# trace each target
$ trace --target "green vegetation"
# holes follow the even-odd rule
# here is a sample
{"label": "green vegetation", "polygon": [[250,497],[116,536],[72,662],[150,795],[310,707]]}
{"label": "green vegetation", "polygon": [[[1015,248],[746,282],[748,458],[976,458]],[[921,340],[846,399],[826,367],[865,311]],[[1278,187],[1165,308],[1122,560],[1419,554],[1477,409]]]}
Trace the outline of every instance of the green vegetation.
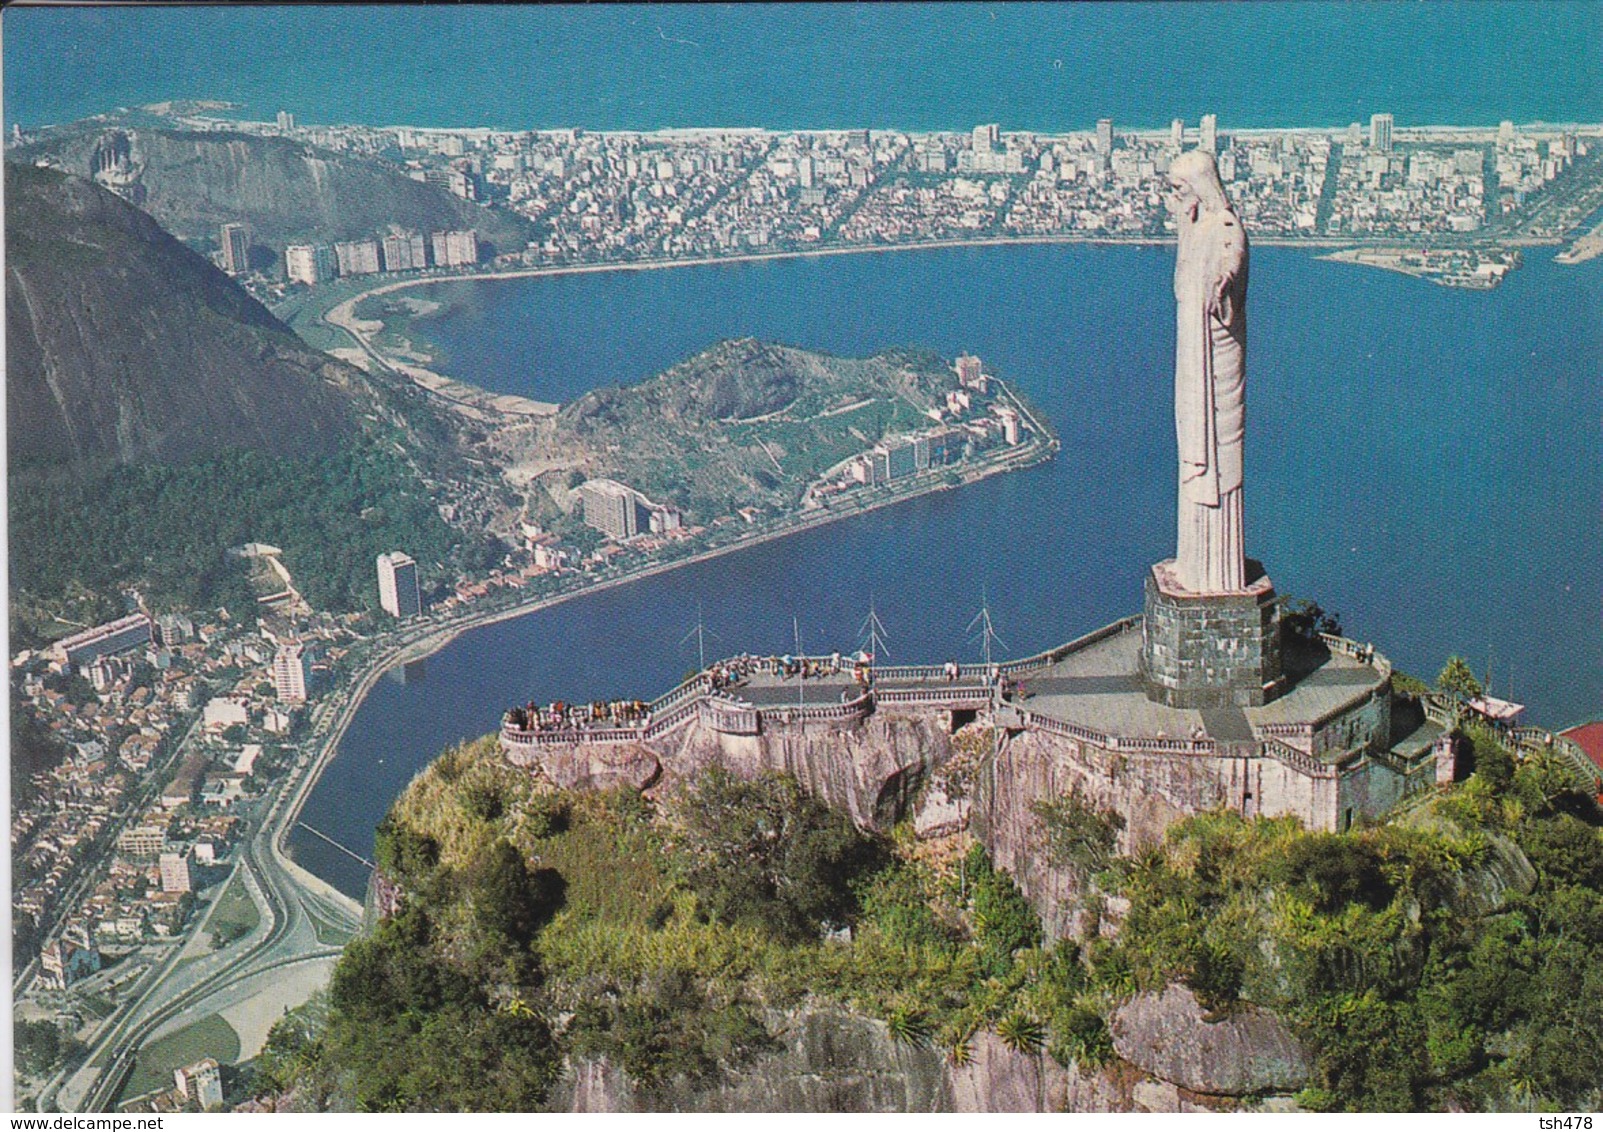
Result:
{"label": "green vegetation", "polygon": [[891,435],[931,427],[928,411],[944,404],[945,392],[956,388],[956,377],[941,358],[927,351],[900,348],[857,360],[746,339],[722,342],[642,383],[595,390],[565,406],[555,419],[541,423],[515,455],[552,464],[546,481],[553,497],[540,515],[542,523],[555,520],[560,489],[575,486],[570,470],[581,465],[585,474],[619,478],[654,500],[683,508],[690,522],[704,523],[747,506],[774,511],[797,507],[807,488],[829,469]]}
{"label": "green vegetation", "polygon": [[246,889],[242,875],[237,872],[220,895],[207,923],[213,948],[220,948],[247,935],[259,925],[260,917],[257,907]]}
{"label": "green vegetation", "polygon": [[14,1025],[15,1061],[17,1070],[35,1077],[44,1077],[60,1065],[75,1043],[64,1037],[57,1023],[47,1020],[17,1021]]}
{"label": "green vegetation", "polygon": [[[267,1088],[298,1082],[327,1103],[379,1109],[430,1107],[530,1107],[543,1092],[561,1055],[608,1056],[644,1088],[712,1081],[774,1046],[767,1013],[822,996],[882,1018],[898,1041],[958,1047],[977,1029],[1017,1013],[1045,1040],[1051,1020],[1065,1014],[1081,985],[1041,975],[1073,969],[1074,950],[1042,952],[1040,923],[1008,876],[992,867],[981,848],[941,866],[921,859],[911,836],[868,836],[782,775],[746,781],[712,769],[654,805],[629,790],[601,795],[554,792],[501,760],[491,739],[450,750],[408,788],[378,831],[376,850],[382,870],[404,891],[405,911],[347,950],[335,977],[327,1024],[313,1027],[294,1017],[281,1024]],[[462,1035],[512,1025],[516,1019],[520,1075],[491,1095],[454,1092]],[[503,1083],[511,1053],[480,1066],[490,1078]]]}
{"label": "green vegetation", "polygon": [[220,1015],[211,1014],[190,1025],[165,1036],[141,1048],[137,1054],[135,1066],[119,1096],[119,1101],[173,1086],[173,1070],[208,1057],[215,1058],[221,1065],[237,1061],[240,1053],[239,1035]]}
{"label": "green vegetation", "polygon": [[1437,679],[1437,690],[1461,699],[1474,699],[1483,695],[1483,688],[1467,661],[1456,655],[1449,658]]}
{"label": "green vegetation", "polygon": [[[1087,911],[1115,893],[1129,903],[1115,936],[1046,943],[1038,918],[1011,878],[974,842],[957,855],[921,844],[901,827],[887,837],[864,834],[781,775],[743,781],[715,768],[649,802],[633,792],[561,793],[503,762],[491,738],[450,750],[401,796],[378,834],[379,863],[403,891],[403,910],[341,960],[326,1025],[286,1020],[268,1086],[302,1085],[326,1103],[374,1108],[535,1106],[563,1057],[608,1057],[645,1090],[715,1083],[772,1048],[773,1012],[829,1001],[882,1020],[892,1040],[965,1063],[982,1028],[1016,1051],[1094,1068],[1114,1057],[1108,1019],[1129,996],[1182,981],[1216,1015],[1250,1002],[1284,1017],[1312,1051],[1314,1077],[1299,1099],[1305,1108],[1363,1110],[1573,1108],[1595,1106],[1603,1068],[1603,846],[1595,805],[1562,762],[1536,754],[1516,761],[1491,732],[1469,731],[1477,774],[1387,825],[1339,834],[1307,833],[1296,821],[1211,813],[1176,823],[1161,844],[1124,859],[1112,852],[1122,821],[1071,792],[1036,806],[1040,854],[1087,885]],[[495,1083],[487,1092],[465,1093],[471,1039],[474,1077]]]}
{"label": "green vegetation", "polygon": [[256,603],[244,568],[225,554],[227,548],[255,540],[278,546],[298,588],[316,608],[343,611],[377,606],[372,563],[378,554],[401,546],[417,559],[426,579],[442,575],[446,563],[480,566],[494,553],[484,547],[461,545],[403,458],[371,441],[339,455],[300,460],[275,458],[239,448],[179,464],[119,467],[89,478],[36,483],[10,492],[12,587],[23,603],[80,588],[102,594],[139,580],[156,605],[197,609],[226,607],[237,616],[250,614]]}
{"label": "green vegetation", "polygon": [[[1300,1099],[1307,1108],[1383,1111],[1430,1109],[1586,1108],[1596,1105],[1603,1063],[1603,848],[1594,807],[1562,765],[1537,755],[1517,764],[1488,732],[1471,735],[1482,768],[1469,782],[1392,825],[1340,835],[1306,833],[1290,820],[1246,821],[1233,814],[1210,814],[1175,825],[1162,847],[1131,862],[1123,890],[1133,903],[1116,942],[1094,946],[1089,956],[1093,980],[1109,991],[1154,990],[1177,978],[1191,986],[1206,1006],[1222,1012],[1241,1000],[1267,1005],[1294,1023],[1316,1055],[1315,1081]],[[1528,894],[1515,882],[1521,854],[1536,867],[1537,882]]]}

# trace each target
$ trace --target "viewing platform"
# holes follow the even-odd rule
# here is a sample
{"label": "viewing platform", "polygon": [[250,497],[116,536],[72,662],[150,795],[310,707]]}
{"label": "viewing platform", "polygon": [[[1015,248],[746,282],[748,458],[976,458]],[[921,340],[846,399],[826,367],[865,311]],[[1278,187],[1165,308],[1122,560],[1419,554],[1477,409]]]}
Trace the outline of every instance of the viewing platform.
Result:
{"label": "viewing platform", "polygon": [[576,744],[651,743],[695,721],[722,735],[759,735],[772,728],[802,724],[849,726],[882,711],[930,709],[952,712],[951,727],[988,712],[999,726],[1015,731],[1040,731],[1119,753],[1273,758],[1304,774],[1325,777],[1369,752],[1382,759],[1397,745],[1395,763],[1412,764],[1444,729],[1423,718],[1394,739],[1391,716],[1391,665],[1371,647],[1330,635],[1288,650],[1285,689],[1264,706],[1182,710],[1149,699],[1140,678],[1141,618],[1135,615],[1036,656],[989,665],[873,665],[842,654],[799,657],[735,657],[718,662],[652,702],[530,705],[507,712],[499,737],[507,751]]}

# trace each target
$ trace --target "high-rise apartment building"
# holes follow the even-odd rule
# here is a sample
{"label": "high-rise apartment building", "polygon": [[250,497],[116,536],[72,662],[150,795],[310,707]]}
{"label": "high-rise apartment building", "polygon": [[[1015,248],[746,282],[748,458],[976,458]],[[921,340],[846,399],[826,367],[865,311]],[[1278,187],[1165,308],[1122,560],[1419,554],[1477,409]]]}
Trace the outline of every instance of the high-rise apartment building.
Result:
{"label": "high-rise apartment building", "polygon": [[381,607],[392,616],[402,619],[418,614],[421,610],[421,598],[415,560],[400,551],[379,555],[377,559],[378,581]]}
{"label": "high-rise apartment building", "polygon": [[975,153],[995,153],[1000,143],[999,124],[984,124],[975,126],[972,132],[972,143]]}
{"label": "high-rise apartment building", "polygon": [[291,131],[295,129],[296,121],[293,114],[283,110],[279,110],[276,117],[278,129],[283,132]]}
{"label": "high-rise apartment building", "polygon": [[435,232],[431,238],[433,256],[435,265],[448,267],[472,265],[477,263],[479,255],[476,234],[471,230],[461,231]]}
{"label": "high-rise apartment building", "polygon": [[1170,133],[1170,146],[1178,150],[1184,143],[1185,124],[1182,118],[1175,118],[1171,120]]}
{"label": "high-rise apartment building", "polygon": [[418,269],[426,267],[426,243],[421,233],[411,232],[404,232],[384,237],[382,245],[383,249],[384,269],[389,272]]}
{"label": "high-rise apartment building", "polygon": [[1370,122],[1370,147],[1379,153],[1391,153],[1393,146],[1392,134],[1394,122],[1393,115],[1389,113],[1380,113],[1372,116]]}
{"label": "high-rise apartment building", "polygon": [[280,646],[275,653],[272,674],[276,697],[282,703],[304,703],[307,699],[311,657],[304,644],[296,641]]}
{"label": "high-rise apartment building", "polygon": [[232,275],[242,274],[248,270],[248,240],[245,225],[233,223],[221,225],[220,238],[223,270]]}
{"label": "high-rise apartment building", "polygon": [[1209,113],[1202,116],[1199,131],[1199,148],[1208,153],[1216,153],[1218,148],[1217,125],[1217,115]]}
{"label": "high-rise apartment building", "polygon": [[222,1105],[224,1096],[221,1084],[220,1067],[215,1059],[208,1057],[196,1063],[174,1070],[175,1087],[185,1098],[194,1100],[202,1110],[210,1111],[214,1106]]}
{"label": "high-rise apartment building", "polygon": [[639,508],[636,494],[625,485],[609,479],[594,479],[583,484],[580,489],[585,523],[619,541],[630,538],[639,533]]}
{"label": "high-rise apartment building", "polygon": [[1113,122],[1111,118],[1098,119],[1096,126],[1096,151],[1105,156],[1111,153],[1113,145]]}
{"label": "high-rise apartment building", "polygon": [[340,275],[347,276],[377,273],[381,270],[379,246],[377,241],[370,239],[361,241],[338,242],[334,245]]}
{"label": "high-rise apartment building", "polygon": [[162,852],[157,860],[162,892],[184,893],[193,890],[188,851],[179,852]]}
{"label": "high-rise apartment building", "polygon": [[289,245],[285,250],[285,264],[286,276],[289,281],[313,284],[333,279],[338,274],[338,261],[332,248],[325,244]]}

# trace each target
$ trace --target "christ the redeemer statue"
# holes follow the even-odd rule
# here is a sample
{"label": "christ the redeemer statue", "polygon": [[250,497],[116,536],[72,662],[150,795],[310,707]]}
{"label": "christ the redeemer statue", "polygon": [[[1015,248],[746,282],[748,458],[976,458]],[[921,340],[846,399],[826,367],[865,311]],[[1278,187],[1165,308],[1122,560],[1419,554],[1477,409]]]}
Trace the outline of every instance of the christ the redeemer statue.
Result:
{"label": "christ the redeemer statue", "polygon": [[1168,174],[1173,193],[1169,201],[1180,231],[1174,286],[1178,312],[1175,388],[1179,465],[1178,539],[1174,570],[1178,583],[1192,593],[1237,592],[1245,588],[1242,488],[1248,244],[1243,226],[1225,195],[1213,154],[1194,149],[1175,157]]}

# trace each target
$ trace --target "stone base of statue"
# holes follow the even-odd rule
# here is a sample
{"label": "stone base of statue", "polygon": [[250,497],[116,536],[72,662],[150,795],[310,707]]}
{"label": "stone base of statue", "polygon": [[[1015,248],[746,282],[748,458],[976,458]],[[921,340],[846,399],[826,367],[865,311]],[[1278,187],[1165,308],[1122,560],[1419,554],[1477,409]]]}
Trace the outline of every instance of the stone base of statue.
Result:
{"label": "stone base of statue", "polygon": [[1279,610],[1275,590],[1259,562],[1248,560],[1244,590],[1215,593],[1193,593],[1179,584],[1172,559],[1154,565],[1146,581],[1140,673],[1148,699],[1180,710],[1261,706],[1278,695],[1283,686]]}

